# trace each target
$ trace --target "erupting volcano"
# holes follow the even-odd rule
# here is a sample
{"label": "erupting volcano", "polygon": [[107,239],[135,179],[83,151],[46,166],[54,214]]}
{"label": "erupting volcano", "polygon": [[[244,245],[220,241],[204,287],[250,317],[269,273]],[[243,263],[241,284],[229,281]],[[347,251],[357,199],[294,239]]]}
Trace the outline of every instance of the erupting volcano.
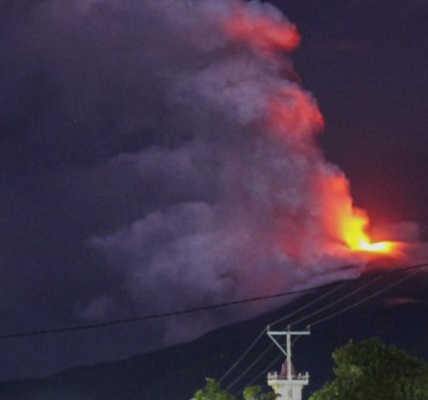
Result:
{"label": "erupting volcano", "polygon": [[[290,298],[269,296],[351,279],[375,270],[426,261],[425,244],[418,242],[418,224],[400,221],[406,217],[424,221],[426,191],[419,195],[419,185],[427,174],[418,165],[426,165],[424,152],[426,116],[420,105],[426,104],[424,86],[418,82],[426,69],[421,61],[420,70],[412,65],[427,48],[419,28],[427,26],[423,17],[403,39],[393,25],[378,26],[376,18],[365,18],[372,5],[358,2],[275,1],[279,8],[263,0],[0,0],[0,106],[1,158],[0,201],[2,334],[72,326],[101,325],[138,316],[167,314],[172,316],[95,331],[3,341],[1,378],[48,373],[50,363],[60,369],[82,362],[95,363],[107,357],[119,358],[194,339],[208,331],[282,307]],[[174,317],[173,312],[227,303],[238,304]],[[383,46],[392,36],[400,43],[384,51]],[[391,6],[385,0],[375,7],[376,13]],[[270,300],[240,303],[242,299],[264,297]],[[292,62],[295,49],[302,75]],[[297,26],[282,13],[296,15]],[[411,36],[413,57],[405,49]],[[354,184],[354,191],[341,166]],[[372,32],[380,41],[371,42]],[[316,95],[323,99],[319,109]],[[320,146],[323,131],[325,148]]]}
{"label": "erupting volcano", "polygon": [[[155,203],[122,225],[92,237],[91,245],[105,256],[108,262],[125,276],[123,280],[130,293],[130,302],[143,308],[145,304],[155,304],[158,312],[273,293],[297,287],[307,287],[358,276],[373,259],[379,260],[379,256],[388,261],[397,254],[395,242],[371,240],[368,214],[354,206],[348,180],[338,167],[327,161],[317,142],[318,136],[324,127],[324,119],[313,96],[302,85],[293,66],[290,54],[300,43],[300,36],[295,26],[274,6],[256,1],[224,0],[188,1],[150,0],[144,2],[145,14],[150,16],[150,37],[159,38],[156,46],[144,48],[156,62],[141,72],[155,88],[156,109],[165,112],[155,119],[143,122],[161,137],[167,135],[167,145],[160,144],[110,159],[109,169],[136,172],[136,180]],[[174,318],[165,322],[165,342],[169,343],[200,334],[212,328],[266,311],[271,306],[257,302],[237,312],[227,310],[189,317],[185,329]],[[388,241],[395,235],[388,233]]]}
{"label": "erupting volcano", "polygon": [[[314,151],[313,143],[307,141],[307,137],[318,131],[323,127],[324,121],[322,116],[311,97],[296,84],[286,80],[283,85],[278,87],[272,94],[267,111],[268,128],[279,135],[279,142],[283,141],[283,146],[297,146],[302,153]],[[300,42],[300,37],[295,26],[279,18],[269,18],[265,15],[261,15],[253,9],[246,9],[237,6],[234,15],[224,23],[225,30],[231,39],[245,43],[254,51],[267,58],[280,57],[280,51],[289,52],[295,49]],[[340,195],[333,201],[334,207],[329,206],[330,214],[329,218],[337,220],[335,222],[327,221],[327,225],[335,226],[337,230],[336,234],[341,237],[351,252],[359,252],[385,254],[393,254],[396,245],[392,241],[372,242],[367,231],[369,224],[369,218],[366,212],[352,206],[352,201],[343,175],[338,175],[329,177],[334,186],[340,186]]]}

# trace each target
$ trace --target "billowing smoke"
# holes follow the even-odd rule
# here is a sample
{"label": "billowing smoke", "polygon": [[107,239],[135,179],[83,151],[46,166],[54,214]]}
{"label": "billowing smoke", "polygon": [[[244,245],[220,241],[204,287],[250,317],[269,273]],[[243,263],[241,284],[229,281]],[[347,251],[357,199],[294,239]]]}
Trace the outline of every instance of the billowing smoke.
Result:
{"label": "billowing smoke", "polygon": [[[157,1],[146,1],[140,10],[151,23],[145,34],[151,39],[140,44],[151,57],[139,73],[146,75],[162,108],[150,127],[160,135],[174,136],[171,144],[153,146],[136,153],[116,156],[107,161],[112,169],[132,169],[138,176],[140,186],[146,188],[157,202],[136,218],[109,232],[100,232],[91,239],[91,244],[106,255],[107,261],[126,276],[125,284],[139,310],[169,311],[278,292],[301,285],[308,286],[337,278],[336,267],[357,260],[347,252],[339,225],[345,216],[352,214],[352,204],[345,179],[339,170],[325,161],[314,140],[323,123],[315,99],[298,84],[287,53],[298,44],[299,38],[295,27],[272,6],[258,2],[226,1]],[[236,312],[228,310],[215,316],[196,316],[186,321],[185,332],[177,331],[177,321],[165,322],[165,341],[184,339],[237,318]],[[241,318],[266,309],[266,305],[257,304],[239,312]],[[123,13],[122,7],[103,4],[110,12]],[[87,10],[86,19],[95,16],[100,9],[94,7]]]}
{"label": "billowing smoke", "polygon": [[[311,286],[358,274],[358,267],[340,271],[340,265],[364,265],[365,257],[349,251],[343,224],[359,214],[354,211],[346,178],[339,169],[325,160],[315,141],[324,121],[311,94],[302,88],[289,56],[300,40],[296,27],[271,5],[257,1],[229,0],[66,0],[28,1],[0,0],[0,53],[5,61],[0,64],[0,126],[4,145],[1,149],[2,170],[8,170],[1,189],[2,219],[2,299],[0,309],[4,324],[10,332],[103,321],[132,316],[184,309]],[[161,321],[155,324],[108,332],[64,345],[60,338],[44,342],[67,356],[51,356],[57,365],[113,357],[194,338],[212,328],[260,313],[280,304],[261,302]],[[2,355],[10,360],[2,376],[52,368],[42,346],[21,344],[12,350],[5,347]],[[29,359],[28,350],[40,361],[33,366],[22,366],[19,359]]]}

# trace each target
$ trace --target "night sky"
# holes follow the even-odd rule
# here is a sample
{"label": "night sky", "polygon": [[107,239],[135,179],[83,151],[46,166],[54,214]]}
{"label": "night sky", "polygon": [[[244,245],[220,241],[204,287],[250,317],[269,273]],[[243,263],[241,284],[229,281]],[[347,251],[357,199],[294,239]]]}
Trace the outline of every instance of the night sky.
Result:
{"label": "night sky", "polygon": [[[0,0],[0,335],[89,324],[216,303],[309,286],[358,275],[359,269],[344,277],[334,269],[354,258],[330,250],[332,240],[324,221],[332,195],[319,181],[343,172],[349,180],[356,205],[366,209],[375,227],[386,227],[401,239],[423,242],[428,238],[428,0],[271,0],[270,5],[236,0]],[[70,366],[116,359],[194,338],[211,329],[267,311],[265,307],[256,305],[239,312],[229,309],[193,316],[84,332],[0,341],[0,380],[42,375]],[[302,43],[291,55],[281,49],[272,49],[261,39],[248,44],[243,36],[237,39],[218,22],[247,14],[267,18],[293,31],[288,20],[297,25]],[[296,118],[285,119],[285,145],[278,150],[274,128],[266,121],[267,105],[280,86],[287,111]],[[425,280],[407,295],[428,298]],[[297,114],[290,99],[301,99],[309,114]],[[319,134],[316,103],[324,116],[325,126]],[[297,253],[295,241],[306,244]],[[277,246],[282,239],[287,244],[284,249]]]}

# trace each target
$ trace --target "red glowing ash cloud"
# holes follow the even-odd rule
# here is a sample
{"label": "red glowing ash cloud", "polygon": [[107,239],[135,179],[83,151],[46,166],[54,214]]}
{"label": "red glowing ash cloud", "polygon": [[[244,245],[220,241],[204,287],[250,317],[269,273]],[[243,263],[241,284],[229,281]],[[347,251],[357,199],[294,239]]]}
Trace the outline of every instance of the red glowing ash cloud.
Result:
{"label": "red glowing ash cloud", "polygon": [[271,130],[279,134],[284,133],[284,138],[293,139],[298,139],[301,135],[305,136],[309,133],[313,133],[313,130],[320,130],[324,125],[324,119],[313,99],[305,92],[301,88],[294,84],[289,84],[278,91],[278,95],[272,98],[269,107],[269,118],[268,125],[270,125]]}
{"label": "red glowing ash cloud", "polygon": [[243,7],[237,7],[233,17],[227,20],[224,25],[227,34],[237,40],[248,43],[261,50],[270,50],[281,49],[287,51],[292,51],[300,44],[300,36],[295,26],[291,24],[285,24],[284,21],[276,21],[260,14],[254,13],[250,10]]}
{"label": "red glowing ash cloud", "polygon": [[[348,181],[338,169],[334,174],[326,172],[318,175],[318,182],[314,184],[320,189],[318,196],[325,199],[322,203],[325,229],[335,241],[342,243],[348,251],[362,253],[368,256],[378,254],[393,254],[398,246],[394,242],[386,241],[373,243],[368,232],[370,221],[366,212],[353,206],[353,202],[350,194]],[[267,130],[280,140],[286,146],[294,146],[307,155],[318,152],[311,137],[324,127],[324,119],[313,98],[297,84],[287,80],[283,87],[276,87],[272,92],[271,99],[267,101]],[[232,17],[224,23],[224,30],[231,39],[245,44],[263,56],[272,57],[280,55],[281,51],[292,51],[300,44],[300,37],[295,26],[284,19],[277,19],[255,12],[249,8],[238,7]]]}

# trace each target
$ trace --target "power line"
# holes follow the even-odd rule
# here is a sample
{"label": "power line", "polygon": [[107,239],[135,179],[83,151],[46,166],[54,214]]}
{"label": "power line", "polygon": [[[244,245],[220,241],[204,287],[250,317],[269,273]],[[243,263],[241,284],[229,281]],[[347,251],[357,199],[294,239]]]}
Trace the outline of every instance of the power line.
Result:
{"label": "power line", "polygon": [[274,364],[275,364],[281,359],[282,355],[282,353],[280,353],[270,361],[270,363],[265,367],[254,377],[250,380],[248,384],[241,386],[240,390],[234,393],[234,396],[237,397],[242,393],[244,392],[245,388],[252,386],[258,382],[261,377],[266,375]]}
{"label": "power line", "polygon": [[236,397],[245,390],[245,388],[253,385],[264,375],[270,370],[270,368],[280,360],[282,356],[282,353],[281,353],[275,357],[268,365],[267,367],[266,367],[253,378],[247,385],[243,386],[239,392],[234,393],[235,397]]}
{"label": "power line", "polygon": [[400,284],[410,279],[419,273],[420,273],[420,270],[415,270],[410,274],[405,276],[396,282],[394,282],[387,286],[370,295],[355,303],[345,308],[320,319],[311,324],[311,326],[314,326],[331,319],[360,305],[379,295]]}
{"label": "power line", "polygon": [[338,285],[332,289],[328,291],[322,295],[316,298],[312,301],[304,305],[296,310],[273,322],[269,325],[272,326],[278,324],[288,319],[306,309],[319,302],[333,293],[339,290],[349,283],[350,282],[343,282],[342,284]]}
{"label": "power line", "polygon": [[296,325],[328,309],[333,307],[349,298],[358,293],[371,286],[377,282],[383,277],[377,276],[363,285],[358,287],[352,291],[343,296],[336,300],[317,310],[316,310],[309,314],[300,318],[296,321],[290,323],[289,325]]}
{"label": "power line", "polygon": [[[346,281],[330,290],[318,298],[314,300],[270,324],[270,326],[277,324],[306,309],[338,290],[342,288],[347,284],[360,281],[369,280],[369,282],[346,294],[338,299],[315,311],[289,324],[294,325],[310,318],[334,306],[377,282],[386,275],[391,275],[399,272],[412,271],[412,273],[364,298],[338,311],[332,313],[315,321],[311,326],[317,325],[358,306],[383,293],[420,273],[422,268],[428,267],[428,264],[421,264],[388,271],[384,273],[371,274],[366,276]],[[249,347],[228,370],[221,378],[220,382],[236,368],[237,366],[261,338],[266,330],[267,326]],[[234,385],[245,374],[241,374],[230,386]],[[254,363],[244,372],[247,373]],[[317,288],[319,288],[331,285],[325,285]]]}
{"label": "power line", "polygon": [[[413,269],[412,273],[396,281],[356,302],[351,304],[345,308],[327,315],[312,323],[309,325],[312,327],[336,317],[360,305],[398,285],[420,273],[421,269]],[[375,279],[344,296],[342,296],[339,300],[329,304],[314,312],[291,323],[289,326],[299,323],[339,303],[371,285],[379,280],[381,276],[377,276]],[[264,351],[226,388],[228,390],[232,387],[248,373],[273,345],[272,344]],[[260,378],[264,373],[260,373],[255,379],[251,381],[250,385],[252,385],[254,381]],[[277,358],[273,360],[269,367],[279,359],[282,354],[280,354]],[[274,324],[285,319],[285,317],[280,320],[274,322]],[[300,338],[298,338],[292,343],[294,344]],[[237,361],[232,368],[236,366],[238,363]],[[303,307],[296,311],[299,312]],[[313,305],[313,302],[309,303]],[[332,291],[327,292],[331,293]]]}
{"label": "power line", "polygon": [[[281,318],[269,324],[261,333],[254,342],[247,350],[232,366],[223,376],[219,381],[220,382],[234,369],[254,345],[266,331],[267,328],[284,321],[313,305],[319,302],[333,293],[347,285],[353,283],[353,281],[347,281],[333,288],[314,300]],[[288,324],[290,326],[295,325],[312,317],[319,314],[328,309],[335,306],[340,303],[365,289],[380,280],[382,276],[375,276],[366,283],[347,293],[343,296],[312,312]],[[235,379],[235,381],[226,388],[228,390],[248,372],[255,364],[254,361],[248,368]],[[292,343],[294,344],[300,338],[298,338]],[[256,359],[258,360],[265,352]],[[354,308],[348,306],[345,310],[349,308]],[[416,270],[416,273],[421,271]]]}
{"label": "power line", "polygon": [[[266,367],[253,378],[249,383],[242,387],[242,389],[238,392],[234,394],[237,398],[240,392],[242,393],[245,388],[251,386],[256,382],[265,374],[269,371],[269,369],[283,357],[283,353],[280,353],[269,363],[267,367]],[[298,341],[300,337],[296,337],[298,338],[294,339],[292,344],[294,347],[294,344]],[[237,381],[242,378],[244,374],[242,374],[235,380]],[[270,349],[274,346],[271,342]],[[229,388],[233,385],[231,385],[225,390],[229,390]]]}
{"label": "power line", "polygon": [[[311,306],[319,302],[333,293],[345,286],[348,282],[343,282],[343,283],[334,287],[322,295],[316,298],[310,302],[289,313],[277,320],[268,325],[272,326],[279,323],[284,321],[301,312]],[[258,342],[265,334],[268,327],[267,325],[260,333],[258,336],[244,352],[226,372],[222,376],[218,381],[220,383],[233,371]]]}
{"label": "power line", "polygon": [[[6,340],[45,335],[68,333],[106,328],[121,325],[159,319],[179,316],[221,308],[253,302],[278,298],[307,293],[337,285],[337,281],[326,284],[310,288],[284,292],[268,295],[254,297],[228,302],[219,303],[205,306],[190,308],[182,310],[160,313],[146,315],[94,324],[90,324],[60,328],[46,329],[37,330],[25,332],[20,332],[0,335],[0,340]],[[397,268],[384,272],[356,278],[348,280],[347,282],[354,282],[388,274],[400,273],[412,270],[422,269],[428,267],[428,263],[415,265],[401,268]]]}
{"label": "power line", "polygon": [[265,349],[264,351],[260,353],[258,357],[254,359],[254,361],[243,371],[241,373],[233,382],[226,387],[226,391],[227,389],[228,391],[241,379],[264,357],[274,346],[271,342]]}
{"label": "power line", "polygon": [[230,373],[245,357],[256,344],[265,334],[265,329],[260,332],[260,333],[257,337],[252,343],[237,360],[222,376],[218,381],[220,384]]}

